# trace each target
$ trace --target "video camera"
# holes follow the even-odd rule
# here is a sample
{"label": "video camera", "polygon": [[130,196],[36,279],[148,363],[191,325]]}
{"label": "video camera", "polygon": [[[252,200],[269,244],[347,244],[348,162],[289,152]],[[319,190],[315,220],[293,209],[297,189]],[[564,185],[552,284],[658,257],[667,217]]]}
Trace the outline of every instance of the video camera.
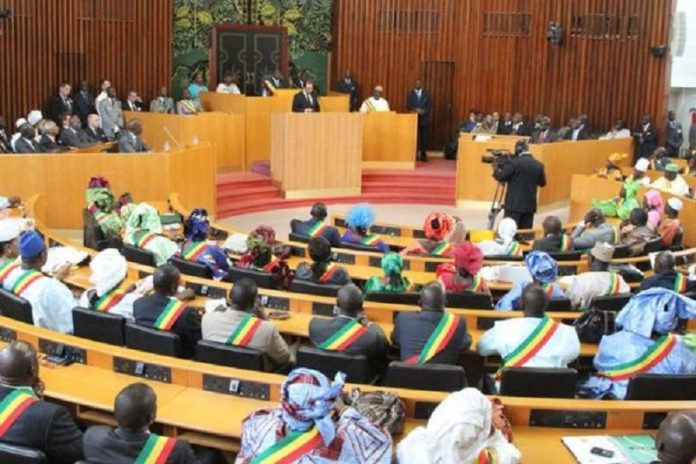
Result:
{"label": "video camera", "polygon": [[486,154],[482,157],[481,161],[486,164],[492,164],[496,163],[499,164],[502,162],[508,161],[512,156],[513,158],[513,153],[507,150],[499,149],[487,149]]}

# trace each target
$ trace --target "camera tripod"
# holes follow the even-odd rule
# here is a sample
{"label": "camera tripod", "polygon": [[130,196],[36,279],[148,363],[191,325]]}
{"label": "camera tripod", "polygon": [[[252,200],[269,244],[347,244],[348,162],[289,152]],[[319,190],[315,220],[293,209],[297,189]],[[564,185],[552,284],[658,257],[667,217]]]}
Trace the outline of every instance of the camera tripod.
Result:
{"label": "camera tripod", "polygon": [[498,182],[495,193],[488,216],[488,230],[494,230],[495,223],[497,218],[499,214],[504,208],[503,204],[505,199],[507,188],[507,183],[502,182]]}

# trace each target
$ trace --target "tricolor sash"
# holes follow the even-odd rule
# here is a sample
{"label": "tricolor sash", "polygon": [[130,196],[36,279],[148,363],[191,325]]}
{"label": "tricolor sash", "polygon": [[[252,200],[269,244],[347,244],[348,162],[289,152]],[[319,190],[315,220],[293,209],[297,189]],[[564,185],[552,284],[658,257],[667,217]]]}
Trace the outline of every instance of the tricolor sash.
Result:
{"label": "tricolor sash", "polygon": [[191,245],[185,248],[182,253],[182,257],[186,260],[191,261],[196,261],[208,250],[209,246],[205,241],[203,241],[196,243],[191,243]]}
{"label": "tricolor sash", "polygon": [[469,287],[466,291],[474,293],[479,293],[483,292],[484,286],[484,282],[482,278],[478,275],[474,275],[472,279],[471,283]]}
{"label": "tricolor sash", "polygon": [[115,288],[98,299],[93,305],[93,309],[99,312],[107,313],[120,302],[121,302],[127,293],[117,288]]}
{"label": "tricolor sash", "polygon": [[149,437],[140,453],[134,462],[134,464],[165,464],[172,452],[176,444],[176,439],[168,437],[164,437],[152,434]]}
{"label": "tricolor sash", "polygon": [[309,232],[309,236],[313,238],[320,237],[327,228],[328,227],[325,223],[320,221],[321,222],[317,222],[314,226],[313,225]]}
{"label": "tricolor sash", "polygon": [[373,234],[369,234],[361,239],[361,244],[367,246],[375,246],[379,243],[380,239],[379,235]]}
{"label": "tricolor sash", "polygon": [[521,246],[519,242],[517,241],[513,241],[510,245],[510,246],[507,253],[508,256],[517,256],[521,254]]}
{"label": "tricolor sash", "polygon": [[447,253],[451,252],[452,248],[450,244],[446,242],[441,242],[432,250],[431,255],[436,256],[443,256]]}
{"label": "tricolor sash", "polygon": [[141,231],[136,234],[138,238],[134,240],[135,245],[139,248],[144,249],[147,244],[157,236],[157,234],[150,232],[145,231]]}
{"label": "tricolor sash", "polygon": [[108,214],[107,214],[102,211],[94,204],[92,204],[88,209],[88,210],[93,216],[96,222],[100,225],[102,225],[107,219],[108,221]]}
{"label": "tricolor sash", "polygon": [[549,317],[545,316],[536,327],[516,348],[503,358],[501,367],[497,373],[495,378],[499,378],[504,367],[522,367],[538,353],[549,341],[557,331],[559,324]]}
{"label": "tricolor sash", "polygon": [[44,277],[42,273],[33,269],[29,269],[31,270],[24,271],[20,276],[15,282],[11,290],[15,295],[20,296],[29,288],[35,283],[39,280]]}
{"label": "tricolor sash", "polygon": [[21,267],[21,263],[17,260],[8,260],[0,266],[0,283],[2,283],[12,271]]}
{"label": "tricolor sash", "polygon": [[262,268],[262,271],[265,272],[269,273],[272,272],[273,268],[280,262],[280,259],[275,259],[271,261]]}
{"label": "tricolor sash", "polygon": [[329,263],[327,266],[326,270],[323,275],[318,279],[322,283],[328,283],[335,273],[336,272],[337,272],[339,268],[338,264],[334,263]]}
{"label": "tricolor sash", "polygon": [[489,447],[480,451],[478,455],[470,464],[498,464],[499,462],[498,454],[495,448]]}
{"label": "tricolor sash", "polygon": [[366,112],[375,112],[377,111],[376,108],[369,98],[365,100],[365,104],[367,108],[368,111]]}
{"label": "tricolor sash", "polygon": [[615,295],[619,294],[620,290],[620,279],[618,274],[616,273],[611,273],[610,282],[607,290],[606,295]]}
{"label": "tricolor sash", "polygon": [[322,444],[322,438],[317,428],[315,427],[306,432],[291,432],[284,438],[260,454],[250,462],[252,464],[288,464],[296,462]]}
{"label": "tricolor sash", "polygon": [[276,95],[277,90],[276,88],[270,80],[264,80],[264,85],[269,92],[273,95]]}
{"label": "tricolor sash", "polygon": [[554,290],[553,283],[543,283],[539,286],[546,292],[547,296],[552,297]]}
{"label": "tricolor sash", "polygon": [[[675,292],[682,294],[686,292],[688,281],[687,277],[682,274],[683,273],[678,272],[675,280],[674,289]],[[2,281],[2,279],[0,276],[0,281]]]}
{"label": "tricolor sash", "polygon": [[346,324],[318,346],[321,350],[343,352],[359,339],[362,335],[366,333],[367,329],[355,319],[353,319]]}
{"label": "tricolor sash", "polygon": [[197,113],[198,111],[193,102],[192,102],[188,100],[180,100],[180,104],[186,108],[190,113]]}
{"label": "tricolor sash", "polygon": [[0,404],[0,438],[2,438],[16,421],[26,410],[30,405],[38,401],[34,394],[27,389],[18,389],[7,395],[4,400]]}
{"label": "tricolor sash", "polygon": [[153,325],[156,328],[163,331],[169,331],[183,313],[186,308],[186,304],[171,297],[169,301]]}
{"label": "tricolor sash", "polygon": [[459,317],[449,313],[445,313],[424,346],[420,354],[407,359],[405,362],[409,364],[425,364],[446,347],[454,335],[459,324]]}
{"label": "tricolor sash", "polygon": [[612,231],[612,237],[611,235],[612,244],[617,244],[618,242],[619,231],[618,230],[616,227],[613,226],[611,227]]}
{"label": "tricolor sash", "polygon": [[626,380],[635,375],[647,372],[666,358],[677,343],[677,336],[673,334],[669,334],[659,338],[645,353],[638,358],[632,361],[618,365],[605,371],[598,372],[599,376],[608,378],[614,381]]}
{"label": "tricolor sash", "polygon": [[235,346],[246,347],[248,345],[261,324],[262,320],[247,313],[240,323],[227,340],[226,344]]}
{"label": "tricolor sash", "polygon": [[571,247],[571,241],[568,235],[566,234],[561,234],[560,251],[562,252],[566,252],[570,251]]}

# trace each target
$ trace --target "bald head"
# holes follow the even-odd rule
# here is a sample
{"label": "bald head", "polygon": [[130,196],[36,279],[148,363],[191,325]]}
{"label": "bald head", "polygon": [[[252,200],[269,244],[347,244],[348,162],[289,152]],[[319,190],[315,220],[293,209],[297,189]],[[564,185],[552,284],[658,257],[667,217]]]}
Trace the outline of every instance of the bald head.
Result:
{"label": "bald head", "polygon": [[664,251],[657,254],[654,261],[654,271],[657,273],[666,271],[671,270],[675,267],[675,262],[674,257],[670,251]]}
{"label": "bald head", "polygon": [[556,216],[547,216],[544,220],[542,225],[545,235],[556,235],[561,233],[562,229],[562,224],[560,219]]}
{"label": "bald head", "polygon": [[423,287],[420,297],[420,303],[423,311],[438,311],[440,312],[444,311],[446,300],[444,289],[440,283],[436,282],[431,282]]}
{"label": "bald head", "polygon": [[690,464],[696,457],[696,411],[671,412],[660,426],[656,438],[656,447],[660,461],[666,464]]}
{"label": "bald head", "polygon": [[248,278],[238,279],[230,291],[230,298],[233,308],[242,311],[252,311],[255,305],[258,291],[257,284],[252,280]]}
{"label": "bald head", "polygon": [[522,294],[521,301],[522,309],[525,317],[541,318],[544,317],[545,312],[549,304],[549,298],[547,294],[539,285],[533,284],[526,286]]}
{"label": "bald head", "polygon": [[342,287],[339,291],[337,297],[337,305],[341,315],[355,318],[363,311],[363,295],[359,288],[353,284],[349,284]]}
{"label": "bald head", "polygon": [[114,406],[114,415],[120,429],[133,433],[147,431],[150,425],[154,422],[156,414],[157,398],[153,389],[149,386],[143,383],[134,383],[121,390],[115,399]]}
{"label": "bald head", "polygon": [[14,341],[0,351],[0,383],[11,386],[34,386],[38,378],[38,358],[37,353],[33,346],[23,341]]}

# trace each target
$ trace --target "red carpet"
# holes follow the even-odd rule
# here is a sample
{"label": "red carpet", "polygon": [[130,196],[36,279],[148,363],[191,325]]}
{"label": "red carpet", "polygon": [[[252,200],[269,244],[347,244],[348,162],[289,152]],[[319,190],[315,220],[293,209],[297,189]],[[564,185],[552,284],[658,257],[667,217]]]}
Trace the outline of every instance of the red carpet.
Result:
{"label": "red carpet", "polygon": [[255,163],[251,172],[235,173],[222,173],[217,176],[218,206],[217,218],[224,218],[253,212],[307,206],[321,200],[328,204],[365,202],[376,203],[425,204],[455,205],[455,179],[456,161],[445,160],[437,158],[428,163],[418,163],[416,170],[367,170],[362,173],[362,194],[358,196],[333,198],[328,199],[316,198],[305,200],[283,200],[280,190],[271,185],[270,174],[270,167],[268,163]]}

